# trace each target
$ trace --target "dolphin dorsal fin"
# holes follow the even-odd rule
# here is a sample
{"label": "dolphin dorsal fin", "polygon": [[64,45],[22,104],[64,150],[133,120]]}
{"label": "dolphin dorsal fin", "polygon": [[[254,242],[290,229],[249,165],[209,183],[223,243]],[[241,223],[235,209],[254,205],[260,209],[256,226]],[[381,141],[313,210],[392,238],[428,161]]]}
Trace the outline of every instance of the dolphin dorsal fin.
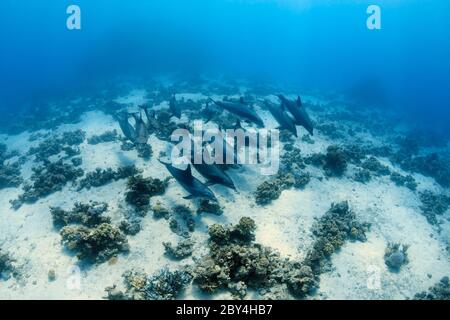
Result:
{"label": "dolphin dorsal fin", "polygon": [[300,96],[298,96],[297,99],[297,104],[300,108],[302,106],[302,102]]}

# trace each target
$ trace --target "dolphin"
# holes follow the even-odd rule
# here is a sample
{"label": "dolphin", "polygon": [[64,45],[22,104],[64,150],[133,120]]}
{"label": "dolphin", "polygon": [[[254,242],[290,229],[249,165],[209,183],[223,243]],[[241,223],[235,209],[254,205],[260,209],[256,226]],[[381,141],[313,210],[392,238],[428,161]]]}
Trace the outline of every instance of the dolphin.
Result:
{"label": "dolphin", "polygon": [[136,141],[136,137],[137,135],[135,130],[128,120],[128,113],[124,112],[122,112],[118,114],[117,113],[116,118],[122,131],[126,138],[134,143]]}
{"label": "dolphin", "polygon": [[264,122],[256,112],[247,104],[245,102],[241,96],[239,102],[227,101],[214,101],[213,99],[209,98],[211,101],[220,107],[238,116],[243,118],[248,121],[255,123],[259,127],[264,127]]}
{"label": "dolphin", "polygon": [[208,185],[216,184],[220,184],[230,188],[236,191],[236,188],[232,180],[220,167],[215,164],[206,164],[203,160],[200,164],[195,163],[194,158],[192,153],[191,162],[193,166],[202,176],[208,180]]}
{"label": "dolphin", "polygon": [[142,114],[140,111],[137,113],[133,113],[132,115],[135,120],[136,124],[136,143],[139,144],[146,144],[148,140],[149,136],[147,128],[147,126],[143,120],[142,118]]}
{"label": "dolphin", "polygon": [[188,196],[184,197],[184,199],[202,198],[210,200],[217,202],[217,199],[212,191],[204,184],[199,180],[192,175],[191,166],[192,165],[188,165],[187,169],[183,170],[177,168],[168,163],[165,163],[160,160],[157,160],[166,167],[169,172],[175,179],[189,194]]}
{"label": "dolphin", "polygon": [[169,102],[169,106],[170,110],[175,117],[179,119],[181,118],[181,109],[179,103],[177,103],[175,95],[172,95],[172,96]]}
{"label": "dolphin", "polygon": [[293,119],[286,113],[284,111],[282,107],[280,105],[279,107],[270,102],[266,100],[264,102],[267,108],[270,112],[279,125],[279,128],[281,128],[293,133],[294,136],[297,137],[297,131],[296,126]]}
{"label": "dolphin", "polygon": [[[221,138],[223,160],[225,164],[232,165],[240,166],[238,159],[238,155],[235,151],[235,142],[232,144],[229,143],[226,138],[226,129],[225,129],[220,125],[218,125],[218,131],[219,129],[218,135],[215,139]],[[229,129],[235,129],[233,130],[241,129],[245,131],[245,130],[241,125],[239,120],[238,119],[234,127]],[[229,157],[233,163],[226,163],[229,155],[231,156]],[[245,145],[247,146],[247,138],[245,141]]]}
{"label": "dolphin", "polygon": [[305,107],[302,104],[301,99],[298,95],[297,101],[292,101],[288,99],[283,95],[279,93],[278,98],[281,100],[283,108],[287,108],[294,118],[295,124],[299,125],[303,127],[307,130],[309,134],[313,135],[313,124],[309,116],[306,111]]}

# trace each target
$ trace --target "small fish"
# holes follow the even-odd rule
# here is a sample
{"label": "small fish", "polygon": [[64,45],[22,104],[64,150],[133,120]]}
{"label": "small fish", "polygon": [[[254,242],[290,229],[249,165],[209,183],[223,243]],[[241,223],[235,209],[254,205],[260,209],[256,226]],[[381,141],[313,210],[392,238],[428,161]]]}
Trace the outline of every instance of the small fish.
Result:
{"label": "small fish", "polygon": [[239,102],[227,101],[215,101],[210,98],[210,102],[211,101],[220,107],[242,118],[247,121],[255,123],[259,127],[264,127],[264,123],[263,121],[253,108],[246,104],[243,98],[240,98]]}
{"label": "small fish", "polygon": [[200,198],[207,199],[212,201],[217,202],[217,199],[212,191],[204,184],[199,180],[192,175],[191,166],[192,165],[188,165],[187,169],[183,170],[177,168],[168,163],[165,163],[160,160],[158,161],[165,166],[170,173],[175,179],[189,194],[188,196],[184,197],[184,199],[189,199]]}
{"label": "small fish", "polygon": [[309,116],[306,111],[305,107],[302,104],[301,99],[298,95],[297,101],[292,101],[288,99],[283,95],[279,93],[278,98],[281,100],[283,108],[287,108],[294,118],[295,124],[299,125],[303,127],[307,130],[310,135],[313,135],[313,124]]}
{"label": "small fish", "polygon": [[281,128],[293,133],[294,136],[297,137],[297,131],[296,126],[293,119],[286,113],[284,111],[282,107],[281,106],[277,106],[270,102],[266,100],[264,102],[267,108],[270,112],[279,125],[279,128]]}

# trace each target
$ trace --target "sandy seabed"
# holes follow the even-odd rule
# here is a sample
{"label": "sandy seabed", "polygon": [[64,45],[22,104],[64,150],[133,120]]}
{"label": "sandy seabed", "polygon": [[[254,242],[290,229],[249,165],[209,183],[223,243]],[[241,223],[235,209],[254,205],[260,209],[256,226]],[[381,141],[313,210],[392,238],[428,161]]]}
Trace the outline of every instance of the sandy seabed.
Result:
{"label": "sandy seabed", "polygon": [[[129,269],[140,269],[151,275],[167,265],[172,269],[191,262],[207,252],[207,227],[213,223],[236,224],[243,215],[256,220],[256,242],[277,250],[284,257],[302,259],[313,240],[311,228],[316,218],[320,218],[330,207],[331,203],[347,200],[358,219],[372,224],[366,242],[347,242],[331,259],[332,268],[321,275],[320,286],[313,299],[405,299],[425,290],[450,273],[448,225],[444,225],[440,234],[419,211],[420,201],[416,193],[404,187],[397,186],[387,177],[377,177],[364,185],[349,178],[353,173],[351,165],[343,178],[322,178],[321,169],[307,168],[312,176],[311,182],[302,190],[284,190],[279,198],[266,206],[256,206],[254,195],[256,188],[267,178],[259,174],[258,169],[249,165],[229,172],[237,187],[238,193],[218,185],[212,187],[225,212],[220,216],[204,214],[195,216],[197,228],[191,237],[195,240],[194,256],[179,262],[168,259],[164,254],[163,241],[177,242],[179,237],[171,232],[166,221],[154,219],[150,213],[142,220],[142,229],[136,236],[128,236],[130,251],[129,255],[120,255],[116,264],[104,263],[80,269],[80,285],[73,285],[74,268],[77,264],[77,257],[66,250],[61,243],[61,237],[53,225],[49,207],[59,206],[69,210],[75,202],[99,201],[109,203],[108,215],[114,224],[122,218],[126,180],[120,180],[101,187],[78,191],[68,183],[62,190],[32,204],[25,204],[15,212],[8,203],[22,192],[20,187],[0,190],[0,245],[11,253],[21,266],[24,277],[19,281],[13,278],[0,282],[0,299],[100,299],[106,297],[105,288],[122,281],[122,274]],[[99,168],[113,168],[133,164],[143,170],[143,176],[163,179],[169,174],[157,160],[159,152],[166,150],[166,143],[151,135],[149,142],[154,154],[148,162],[138,157],[135,151],[121,151],[120,142],[112,142],[90,145],[85,141],[80,147],[83,162],[81,167],[86,173]],[[112,117],[99,111],[83,113],[81,122],[59,126],[54,133],[81,129],[86,132],[87,137],[115,129],[120,132],[119,126]],[[408,244],[408,263],[398,272],[390,272],[384,262],[384,251],[389,242]],[[158,201],[168,205],[183,204],[194,208],[192,202],[182,198],[187,193],[172,179],[165,194],[152,198],[152,203]],[[0,143],[6,144],[9,150],[16,150],[25,155],[30,147],[39,145],[40,140],[29,142],[30,131],[14,136],[0,135]],[[306,155],[325,151],[328,146],[336,142],[317,131],[313,145],[298,138],[294,144]],[[132,110],[145,101],[146,91],[134,90],[129,95],[117,98],[118,102],[128,104]],[[208,296],[191,285],[180,297],[186,299],[209,298],[232,298],[227,292]],[[413,173],[419,190],[444,191],[433,179]],[[21,168],[22,177],[27,181],[32,173],[33,160],[30,156]],[[258,110],[267,127],[276,127],[275,122],[266,110]],[[387,159],[379,158],[382,163],[400,173],[408,174]],[[384,144],[376,137],[365,132],[364,140],[377,144]],[[305,101],[324,104],[323,98],[304,96]],[[202,98],[200,93],[177,94],[190,99]],[[48,270],[55,270],[56,281],[48,281]],[[371,285],[374,276],[380,281],[375,286]],[[249,292],[248,298],[257,298],[258,294]],[[299,128],[300,136],[307,132]],[[160,107],[166,107],[168,102],[163,102]]]}

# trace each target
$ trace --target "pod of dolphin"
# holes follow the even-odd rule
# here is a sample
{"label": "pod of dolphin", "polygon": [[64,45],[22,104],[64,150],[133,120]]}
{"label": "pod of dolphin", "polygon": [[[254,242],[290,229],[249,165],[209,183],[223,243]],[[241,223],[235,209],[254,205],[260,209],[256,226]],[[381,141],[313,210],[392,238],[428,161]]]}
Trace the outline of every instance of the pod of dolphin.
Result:
{"label": "pod of dolphin", "polygon": [[[216,164],[207,164],[203,162],[199,164],[193,161],[195,153],[191,153],[190,163],[185,170],[180,169],[174,166],[170,163],[159,160],[166,168],[172,176],[183,188],[189,195],[183,198],[188,199],[200,198],[217,202],[217,198],[209,187],[210,185],[219,184],[227,187],[236,190],[233,180],[229,176],[222,167]],[[275,120],[278,124],[277,128],[285,130],[297,137],[297,126],[303,127],[309,134],[313,135],[313,124],[299,96],[295,101],[287,99],[283,94],[277,94],[281,104],[277,105],[267,99],[262,101]],[[146,107],[140,107],[139,112],[133,113],[122,112],[117,114],[116,118],[123,133],[126,139],[137,145],[147,144],[149,136],[149,132],[152,125],[156,120],[154,112],[150,113]],[[262,119],[251,105],[250,103],[246,103],[242,97],[239,101],[229,101],[231,100],[217,101],[209,97],[206,109],[211,101],[220,108],[233,114],[243,121],[254,124],[259,128],[265,127]],[[174,94],[169,101],[169,109],[173,116],[180,119],[183,111]],[[227,155],[231,149],[233,153],[233,158],[237,165],[237,159],[233,148],[224,141],[224,155]],[[193,176],[192,171],[192,167],[207,180],[207,184],[202,182]],[[146,114],[147,121],[143,121],[142,110]],[[128,121],[131,116],[134,120],[134,126]],[[236,126],[240,126],[239,120]]]}

